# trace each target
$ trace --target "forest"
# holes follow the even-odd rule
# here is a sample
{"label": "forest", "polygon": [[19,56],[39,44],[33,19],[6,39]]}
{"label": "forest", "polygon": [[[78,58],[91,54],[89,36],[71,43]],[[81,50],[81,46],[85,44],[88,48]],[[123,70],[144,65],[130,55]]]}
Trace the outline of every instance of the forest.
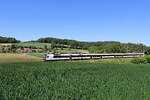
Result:
{"label": "forest", "polygon": [[4,37],[0,36],[0,43],[18,43],[22,41],[19,40],[14,39],[16,38],[10,37]]}

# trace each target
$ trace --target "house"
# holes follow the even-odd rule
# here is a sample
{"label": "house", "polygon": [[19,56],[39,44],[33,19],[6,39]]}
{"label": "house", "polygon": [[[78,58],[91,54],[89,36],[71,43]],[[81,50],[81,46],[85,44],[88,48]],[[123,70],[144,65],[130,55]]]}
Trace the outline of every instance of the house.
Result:
{"label": "house", "polygon": [[31,53],[31,49],[29,48],[24,48],[23,52],[24,50],[24,53]]}
{"label": "house", "polygon": [[37,53],[42,53],[44,51],[41,49],[36,50]]}
{"label": "house", "polygon": [[7,47],[3,47],[3,50],[7,52],[8,50],[9,52],[9,48]]}
{"label": "house", "polygon": [[22,48],[17,48],[16,52],[19,53],[24,53],[24,50],[20,49]]}

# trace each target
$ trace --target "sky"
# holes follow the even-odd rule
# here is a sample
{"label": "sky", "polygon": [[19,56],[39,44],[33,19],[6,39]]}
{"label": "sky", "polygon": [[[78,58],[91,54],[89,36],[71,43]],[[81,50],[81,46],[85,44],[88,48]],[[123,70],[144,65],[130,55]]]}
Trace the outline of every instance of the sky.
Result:
{"label": "sky", "polygon": [[0,36],[14,37],[22,41],[35,40],[42,37],[52,37],[66,39],[72,39],[82,41],[119,41],[125,43],[131,42],[134,43],[142,43],[146,45],[150,46],[150,38],[149,40],[150,34],[150,0],[0,0]]}

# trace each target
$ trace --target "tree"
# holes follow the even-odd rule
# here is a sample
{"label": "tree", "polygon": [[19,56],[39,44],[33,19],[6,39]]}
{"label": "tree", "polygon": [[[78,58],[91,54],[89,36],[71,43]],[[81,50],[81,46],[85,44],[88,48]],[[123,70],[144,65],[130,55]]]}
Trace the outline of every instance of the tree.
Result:
{"label": "tree", "polygon": [[120,53],[126,53],[127,51],[125,47],[124,47],[120,49]]}
{"label": "tree", "polygon": [[150,55],[150,47],[146,49],[145,54]]}
{"label": "tree", "polygon": [[88,47],[90,48],[88,49],[90,53],[97,53],[98,49],[98,47],[94,46],[90,46],[92,47]]}
{"label": "tree", "polygon": [[120,53],[120,50],[119,45],[114,44],[114,46],[113,44],[110,48],[110,53]]}
{"label": "tree", "polygon": [[48,49],[48,48],[46,44],[44,47],[45,51],[46,53]]}
{"label": "tree", "polygon": [[19,43],[20,41],[15,39],[15,38],[10,37],[8,38],[9,37],[4,37],[0,36],[0,43]]}
{"label": "tree", "polygon": [[12,44],[10,49],[14,54],[16,52],[17,46],[14,44]]}
{"label": "tree", "polygon": [[52,49],[56,48],[56,44],[54,43],[55,42],[51,43],[51,49]]}

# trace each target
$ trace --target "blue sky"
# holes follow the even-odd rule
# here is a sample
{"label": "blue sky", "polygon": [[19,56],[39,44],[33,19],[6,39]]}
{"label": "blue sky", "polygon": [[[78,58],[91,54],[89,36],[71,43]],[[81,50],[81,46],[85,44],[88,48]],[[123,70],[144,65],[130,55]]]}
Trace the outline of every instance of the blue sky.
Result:
{"label": "blue sky", "polygon": [[15,37],[23,41],[39,39],[38,38],[42,37],[52,37],[72,39],[83,41],[118,41],[127,43],[128,42],[139,43],[143,43],[150,46],[150,8],[149,3],[150,5],[150,0],[0,0],[0,36],[8,36]]}

